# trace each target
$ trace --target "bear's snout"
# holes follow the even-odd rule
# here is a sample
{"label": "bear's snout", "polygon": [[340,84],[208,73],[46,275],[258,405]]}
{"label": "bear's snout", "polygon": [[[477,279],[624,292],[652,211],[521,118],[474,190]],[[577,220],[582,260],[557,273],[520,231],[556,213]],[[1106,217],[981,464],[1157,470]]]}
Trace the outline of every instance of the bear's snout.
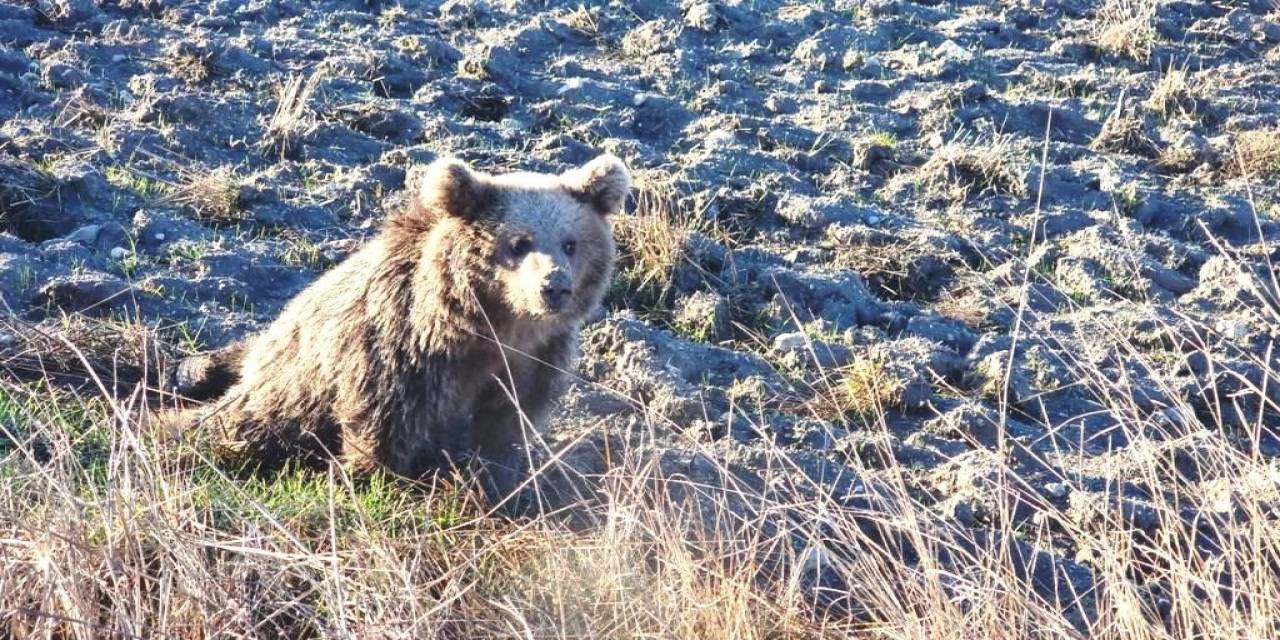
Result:
{"label": "bear's snout", "polygon": [[548,276],[542,287],[542,296],[546,308],[553,313],[562,311],[568,304],[572,296],[572,283],[568,275],[558,270]]}

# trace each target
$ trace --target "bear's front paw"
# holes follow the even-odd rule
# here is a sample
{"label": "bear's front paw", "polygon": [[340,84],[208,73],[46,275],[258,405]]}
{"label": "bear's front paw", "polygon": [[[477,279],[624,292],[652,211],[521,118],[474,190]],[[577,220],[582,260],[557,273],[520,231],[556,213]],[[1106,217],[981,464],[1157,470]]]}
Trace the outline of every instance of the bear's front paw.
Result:
{"label": "bear's front paw", "polygon": [[480,479],[487,498],[493,505],[513,501],[517,496],[512,496],[521,486],[527,476],[527,460],[525,448],[517,446],[512,446],[499,453],[484,457]]}

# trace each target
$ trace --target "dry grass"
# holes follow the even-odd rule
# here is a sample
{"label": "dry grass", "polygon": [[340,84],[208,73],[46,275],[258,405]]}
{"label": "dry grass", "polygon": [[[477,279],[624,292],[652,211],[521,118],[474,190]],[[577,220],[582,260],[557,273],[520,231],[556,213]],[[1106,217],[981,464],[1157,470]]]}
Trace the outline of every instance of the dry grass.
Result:
{"label": "dry grass", "polygon": [[1237,175],[1253,178],[1265,177],[1280,174],[1280,128],[1258,130],[1241,132],[1235,137],[1234,154],[1228,165]]}
{"label": "dry grass", "polygon": [[154,340],[153,331],[145,325],[129,319],[96,319],[77,314],[72,314],[48,319],[40,323],[32,323],[9,316],[0,316],[0,336],[6,337],[0,344],[0,379],[51,382],[60,386],[76,388],[92,388],[95,377],[112,383],[112,389],[131,390],[136,383],[157,379],[163,372],[150,365],[163,361],[174,352],[164,341]]}
{"label": "dry grass", "polygon": [[872,420],[892,409],[903,409],[904,395],[911,380],[903,376],[902,371],[878,358],[862,356],[851,363],[832,372],[835,378],[825,383],[833,384],[832,392],[817,391],[811,406],[818,415],[837,420],[847,416],[860,420]]}
{"label": "dry grass", "polygon": [[1154,21],[1158,4],[1153,0],[1104,0],[1096,13],[1093,36],[1095,44],[1102,50],[1111,54],[1131,58],[1140,62],[1148,61],[1158,38]]}
{"label": "dry grass", "polygon": [[50,173],[51,164],[40,165],[0,158],[0,229],[14,232],[21,236],[25,235],[20,228],[28,226],[40,226],[34,216],[24,210],[48,199],[56,199],[58,194],[58,183]]}
{"label": "dry grass", "polygon": [[987,139],[972,139],[968,137],[959,137],[942,145],[923,164],[912,171],[894,176],[885,188],[891,193],[899,192],[909,187],[929,200],[962,203],[971,196],[995,194],[1023,195],[1027,192],[1024,178],[1026,166],[1024,154],[1012,135],[999,134]]}
{"label": "dry grass", "polygon": [[210,78],[214,71],[214,67],[211,54],[197,46],[186,42],[173,42],[164,49],[163,61],[173,75],[189,84],[199,84]]}
{"label": "dry grass", "polygon": [[1189,117],[1198,113],[1206,103],[1208,91],[1201,79],[1191,75],[1185,67],[1170,67],[1158,80],[1145,104],[1146,108],[1153,113],[1163,118],[1182,117]]}
{"label": "dry grass", "polygon": [[[848,460],[862,480],[840,496],[798,472],[788,451],[767,448],[759,464],[764,489],[739,484],[711,448],[696,453],[711,466],[692,476],[668,473],[650,446],[613,450],[608,471],[594,478],[600,497],[572,507],[579,526],[551,514],[516,520],[487,515],[458,482],[415,485],[378,477],[353,481],[339,471],[286,473],[275,479],[234,481],[172,441],[163,441],[139,426],[137,395],[76,394],[8,379],[0,382],[0,628],[7,637],[232,637],[901,638],[1254,638],[1271,636],[1280,622],[1280,532],[1271,507],[1280,473],[1272,462],[1239,452],[1221,424],[1200,432],[1194,407],[1182,403],[1154,413],[1140,409],[1128,384],[1081,357],[1074,372],[1131,439],[1155,445],[1151,455],[1129,455],[1103,472],[1111,481],[1071,512],[1037,501],[1033,527],[996,512],[989,533],[957,528],[940,520],[898,467],[864,467],[865,454]],[[1037,575],[1060,587],[1057,597],[1030,588],[1025,574],[1033,544],[1067,550],[1093,571],[1096,586],[1077,592],[1041,559]],[[1162,488],[1151,502],[1151,524],[1135,528],[1119,494],[1121,481]],[[1126,357],[1145,358],[1118,329],[1103,322],[1093,329],[1097,344]],[[1020,491],[1013,458],[990,454],[994,491]],[[853,378],[856,396],[881,397],[883,372],[873,367]],[[1172,453],[1193,440],[1198,474],[1190,478]],[[866,429],[887,433],[882,410],[868,405]],[[1200,519],[1187,520],[1187,507],[1200,509]]]}
{"label": "dry grass", "polygon": [[168,200],[186,208],[198,218],[215,222],[234,222],[244,219],[244,213],[240,205],[240,183],[233,170],[227,167],[221,167],[212,170],[200,171],[185,169],[180,182],[172,187],[168,194]]}
{"label": "dry grass", "polygon": [[567,25],[575,31],[585,36],[598,46],[603,47],[607,44],[602,26],[602,19],[598,8],[589,8],[580,4],[576,9],[566,10],[558,17],[559,21]]}
{"label": "dry grass", "polygon": [[99,637],[107,632],[125,637],[547,637],[798,638],[839,637],[836,631],[803,614],[803,592],[788,591],[786,577],[763,578],[755,545],[780,544],[775,533],[762,538],[743,521],[728,525],[736,535],[720,538],[681,515],[688,507],[673,499],[658,508],[643,498],[654,478],[616,472],[601,483],[605,499],[583,514],[595,523],[586,531],[576,530],[552,515],[521,522],[486,516],[464,486],[447,483],[416,485],[379,477],[353,481],[339,473],[290,472],[272,480],[233,481],[212,466],[180,463],[179,446],[156,439],[131,418],[137,407],[127,401],[75,396],[5,381],[0,384],[0,525],[5,551],[0,557],[0,628],[7,637]]}
{"label": "dry grass", "polygon": [[321,78],[320,74],[316,73],[306,77],[296,75],[280,87],[277,93],[277,106],[266,126],[265,134],[261,144],[263,149],[284,157],[296,153],[302,140],[310,130],[314,123],[310,102]]}
{"label": "dry grass", "polygon": [[649,309],[669,307],[674,289],[674,279],[678,268],[689,261],[687,242],[691,235],[705,226],[698,212],[682,203],[678,187],[667,175],[655,172],[638,172],[636,176],[635,207],[633,211],[614,217],[614,230],[619,249],[617,282],[625,298],[640,307]]}
{"label": "dry grass", "polygon": [[1130,153],[1145,157],[1155,157],[1159,152],[1158,146],[1150,133],[1142,115],[1132,109],[1128,108],[1121,102],[1104,123],[1098,135],[1090,144],[1090,148],[1096,151],[1104,151]]}
{"label": "dry grass", "polygon": [[620,44],[622,54],[628,59],[643,63],[651,56],[658,54],[670,48],[678,36],[678,32],[668,30],[669,25],[661,21],[643,22],[629,31],[623,37]]}

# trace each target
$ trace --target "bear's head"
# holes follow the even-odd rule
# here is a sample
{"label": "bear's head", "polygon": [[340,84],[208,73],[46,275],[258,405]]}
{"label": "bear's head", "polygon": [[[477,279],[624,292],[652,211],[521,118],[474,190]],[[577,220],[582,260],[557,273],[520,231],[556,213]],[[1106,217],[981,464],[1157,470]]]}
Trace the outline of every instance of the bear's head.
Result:
{"label": "bear's head", "polygon": [[444,241],[465,246],[468,261],[480,265],[470,277],[486,281],[469,283],[472,289],[499,303],[510,317],[554,322],[585,317],[599,303],[611,274],[616,251],[609,216],[622,208],[632,182],[624,162],[611,155],[603,155],[580,167],[561,174],[517,173],[490,175],[475,171],[459,160],[447,158],[434,161],[427,169],[419,189],[419,205],[433,221],[433,230]]}

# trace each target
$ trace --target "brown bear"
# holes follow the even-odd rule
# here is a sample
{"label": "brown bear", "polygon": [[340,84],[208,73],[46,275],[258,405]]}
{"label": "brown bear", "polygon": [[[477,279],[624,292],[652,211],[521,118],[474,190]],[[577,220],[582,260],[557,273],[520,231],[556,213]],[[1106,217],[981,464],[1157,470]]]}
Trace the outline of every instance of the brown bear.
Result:
{"label": "brown bear", "polygon": [[543,426],[576,353],[580,326],[599,304],[611,275],[616,251],[608,215],[620,210],[631,186],[628,170],[618,158],[606,155],[561,175],[526,173],[487,176],[454,159],[440,159],[428,166],[415,198],[368,243],[299,294],[263,332],[206,360],[213,387],[204,390],[207,397],[230,385],[220,400],[197,411],[204,428],[219,428],[220,453],[263,470],[274,469],[293,457],[332,453],[355,471],[381,468],[414,477],[465,451],[495,463],[508,485],[520,463],[524,429]]}

